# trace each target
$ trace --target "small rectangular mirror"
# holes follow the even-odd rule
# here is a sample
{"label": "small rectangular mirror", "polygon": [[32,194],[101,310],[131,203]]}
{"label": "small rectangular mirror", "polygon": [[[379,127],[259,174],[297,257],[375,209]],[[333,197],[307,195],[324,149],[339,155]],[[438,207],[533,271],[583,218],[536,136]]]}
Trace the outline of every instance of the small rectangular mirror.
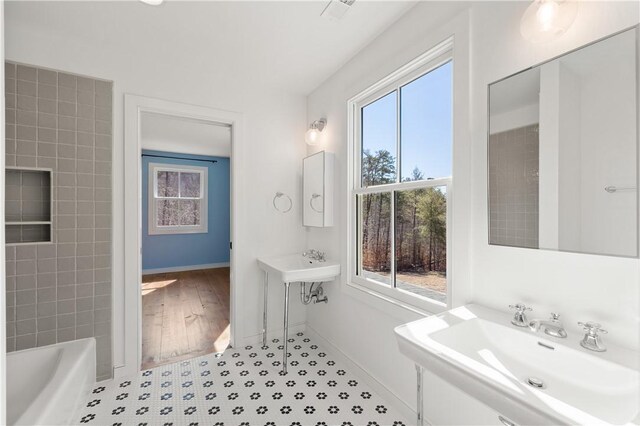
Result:
{"label": "small rectangular mirror", "polygon": [[328,227],[333,226],[333,186],[334,180],[333,176],[334,158],[332,153],[321,151],[305,158],[303,161],[303,225],[314,227]]}
{"label": "small rectangular mirror", "polygon": [[488,172],[489,244],[630,257],[638,257],[638,117],[637,26],[489,85]]}

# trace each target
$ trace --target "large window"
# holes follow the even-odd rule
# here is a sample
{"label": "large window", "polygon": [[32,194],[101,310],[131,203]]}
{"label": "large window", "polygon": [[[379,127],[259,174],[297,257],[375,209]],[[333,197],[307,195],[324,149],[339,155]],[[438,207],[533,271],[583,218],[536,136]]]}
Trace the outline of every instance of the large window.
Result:
{"label": "large window", "polygon": [[178,166],[164,164],[150,163],[149,168],[149,234],[207,233],[207,168],[203,167],[187,166],[182,165]]}
{"label": "large window", "polygon": [[351,282],[414,305],[419,299],[432,306],[447,307],[449,283],[447,272],[448,258],[449,213],[448,200],[452,185],[452,149],[453,133],[452,110],[452,82],[453,66],[450,46],[432,55],[382,87],[352,102],[353,150],[354,172],[351,210],[355,243],[352,247]]}

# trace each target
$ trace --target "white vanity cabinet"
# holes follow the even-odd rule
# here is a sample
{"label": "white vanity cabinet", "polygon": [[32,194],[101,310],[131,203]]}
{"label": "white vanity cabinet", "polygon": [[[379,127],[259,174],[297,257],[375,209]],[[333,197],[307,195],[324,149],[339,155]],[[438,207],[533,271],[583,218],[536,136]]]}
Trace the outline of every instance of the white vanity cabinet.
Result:
{"label": "white vanity cabinet", "polygon": [[333,226],[334,216],[334,154],[323,151],[321,151],[307,157],[303,161],[303,225],[314,227],[328,227]]}
{"label": "white vanity cabinet", "polygon": [[423,378],[424,394],[423,409],[425,424],[449,426],[473,425],[508,426],[517,425],[507,417],[503,415],[432,373],[425,369]]}

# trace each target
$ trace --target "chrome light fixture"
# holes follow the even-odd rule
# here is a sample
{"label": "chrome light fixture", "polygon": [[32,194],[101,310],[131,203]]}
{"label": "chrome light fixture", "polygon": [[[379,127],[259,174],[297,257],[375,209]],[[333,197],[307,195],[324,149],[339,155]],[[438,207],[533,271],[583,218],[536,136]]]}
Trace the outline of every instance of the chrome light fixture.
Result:
{"label": "chrome light fixture", "polygon": [[578,5],[577,1],[571,0],[534,0],[532,4],[526,10],[521,20],[521,33],[524,38],[533,42],[548,42],[561,35],[568,30],[575,20],[577,13]]}
{"label": "chrome light fixture", "polygon": [[157,6],[163,3],[164,0],[140,0],[141,2],[146,4],[149,5],[153,6]]}
{"label": "chrome light fixture", "polygon": [[322,132],[326,125],[326,119],[322,118],[323,119],[317,120],[312,122],[309,128],[305,134],[305,140],[307,144],[311,146],[316,145],[319,141],[321,132]]}

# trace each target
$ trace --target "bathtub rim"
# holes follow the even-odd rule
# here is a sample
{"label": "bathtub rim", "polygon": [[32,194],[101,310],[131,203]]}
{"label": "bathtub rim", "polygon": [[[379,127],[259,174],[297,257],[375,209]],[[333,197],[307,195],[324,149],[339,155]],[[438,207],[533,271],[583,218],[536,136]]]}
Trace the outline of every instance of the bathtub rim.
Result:
{"label": "bathtub rim", "polygon": [[[91,383],[96,384],[95,368],[96,362],[96,341],[95,337],[90,337],[64,342],[7,353],[7,367],[9,367],[9,360],[14,357],[18,357],[22,354],[47,348],[58,347],[62,349],[54,372],[35,398],[17,418],[13,424],[18,425],[34,425],[43,424],[43,417],[55,410],[56,403],[63,392],[67,391],[79,370],[86,368],[86,364],[78,361],[88,356],[92,368]],[[74,402],[75,412],[70,414],[69,420],[72,420],[79,407],[78,402],[82,403],[85,396],[80,388]],[[7,393],[12,391],[8,382]]]}

